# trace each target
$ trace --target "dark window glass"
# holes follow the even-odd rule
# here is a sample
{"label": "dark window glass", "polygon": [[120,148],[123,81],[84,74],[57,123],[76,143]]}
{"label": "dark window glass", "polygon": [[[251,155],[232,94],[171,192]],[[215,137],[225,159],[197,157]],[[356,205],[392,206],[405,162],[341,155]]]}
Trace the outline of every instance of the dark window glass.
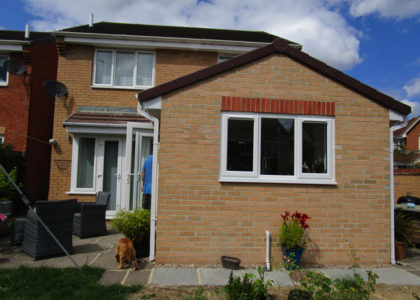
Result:
{"label": "dark window glass", "polygon": [[95,138],[80,138],[79,141],[78,164],[77,175],[77,188],[92,188],[93,186],[94,157],[95,151]]}
{"label": "dark window glass", "polygon": [[302,163],[303,161],[302,170],[303,173],[327,173],[327,124],[325,123],[304,122],[302,128]]}
{"label": "dark window glass", "polygon": [[253,134],[254,130],[254,120],[228,119],[228,134],[227,157],[227,171],[253,171],[253,142],[254,138]]}
{"label": "dark window glass", "polygon": [[261,174],[266,175],[294,175],[294,120],[287,119],[263,118],[261,121]]}

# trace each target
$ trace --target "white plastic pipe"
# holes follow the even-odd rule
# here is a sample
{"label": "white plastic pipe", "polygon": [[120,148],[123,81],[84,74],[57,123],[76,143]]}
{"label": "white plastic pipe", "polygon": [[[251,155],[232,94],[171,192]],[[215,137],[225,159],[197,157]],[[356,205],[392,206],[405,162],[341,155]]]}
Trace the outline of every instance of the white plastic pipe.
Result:
{"label": "white plastic pipe", "polygon": [[391,264],[396,264],[395,255],[395,213],[394,208],[395,210],[394,188],[394,150],[393,133],[394,131],[403,127],[407,125],[407,117],[405,116],[403,121],[393,126],[391,126],[389,130],[390,134],[389,153],[390,151],[390,209],[391,221],[390,219],[391,225]]}
{"label": "white plastic pipe", "polygon": [[268,231],[266,231],[266,267],[267,271],[271,271],[270,256],[270,232]]}
{"label": "white plastic pipe", "polygon": [[30,25],[28,24],[26,24],[25,29],[25,39],[29,39],[30,35]]}

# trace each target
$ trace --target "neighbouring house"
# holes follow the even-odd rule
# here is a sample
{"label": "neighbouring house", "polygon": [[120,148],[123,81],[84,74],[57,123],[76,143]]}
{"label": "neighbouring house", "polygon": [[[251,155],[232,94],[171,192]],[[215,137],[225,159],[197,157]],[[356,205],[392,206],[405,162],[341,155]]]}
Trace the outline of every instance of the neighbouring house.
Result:
{"label": "neighbouring house", "polygon": [[420,116],[417,116],[408,121],[406,125],[394,132],[394,163],[395,171],[394,169],[395,179],[395,201],[397,201],[399,197],[409,194],[420,197],[420,121]]}
{"label": "neighbouring house", "polygon": [[[140,170],[144,160],[152,151],[154,128],[151,121],[137,112],[138,103],[136,93],[212,65],[236,55],[245,53],[271,43],[277,37],[264,32],[259,32],[131,24],[101,22],[52,32],[57,44],[58,56],[57,80],[67,87],[69,97],[56,99],[53,136],[56,143],[52,151],[49,196],[50,200],[73,197],[81,201],[94,201],[97,191],[111,191],[111,199],[107,209],[107,218],[112,218],[119,209],[133,209],[141,206]],[[295,48],[300,45],[290,42]]]}
{"label": "neighbouring house", "polygon": [[286,41],[277,39],[270,44],[220,63],[138,93],[140,113],[152,121],[154,126],[154,183],[152,195],[151,255],[158,263],[218,263],[222,255],[239,257],[244,265],[265,263],[266,230],[272,233],[271,250],[272,263],[279,263],[282,259],[281,250],[277,245],[282,213],[287,210],[307,213],[311,217],[308,248],[303,255],[304,262],[325,264],[351,262],[350,248],[355,249],[361,263],[386,264],[394,261],[394,246],[391,222],[393,215],[392,132],[398,124],[405,120],[411,108],[306,54]]}
{"label": "neighbouring house", "polygon": [[[54,104],[54,98],[46,94],[43,88],[43,82],[47,80],[55,80],[57,67],[57,53],[54,39],[49,33],[33,32],[25,31],[18,31],[0,30],[0,142],[13,145],[14,149],[24,153],[26,163],[25,186],[27,197],[32,201],[48,198],[51,146],[48,142],[52,135]],[[4,65],[5,61],[12,61],[17,72],[9,73]]]}

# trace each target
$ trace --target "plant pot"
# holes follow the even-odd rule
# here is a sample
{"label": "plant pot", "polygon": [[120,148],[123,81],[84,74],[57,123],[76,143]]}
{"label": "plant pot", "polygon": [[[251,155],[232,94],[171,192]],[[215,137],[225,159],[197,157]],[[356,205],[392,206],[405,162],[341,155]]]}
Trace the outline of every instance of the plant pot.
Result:
{"label": "plant pot", "polygon": [[396,241],[398,242],[395,242],[395,255],[397,260],[406,258],[407,252],[407,245],[405,243]]}
{"label": "plant pot", "polygon": [[9,216],[12,214],[12,201],[6,200],[2,201],[0,201],[0,213],[4,215]]}
{"label": "plant pot", "polygon": [[282,246],[283,258],[285,266],[285,267],[288,271],[295,270],[299,267],[301,258],[304,248],[299,247],[295,249],[287,249],[283,247]]}
{"label": "plant pot", "polygon": [[234,270],[238,270],[240,266],[240,259],[233,257],[226,256],[222,256],[221,259],[223,267],[229,269]]}
{"label": "plant pot", "polygon": [[150,240],[149,239],[149,235],[148,235],[141,240],[135,240],[133,241],[133,245],[136,251],[136,257],[139,258],[148,257],[150,253],[150,249],[149,244]]}

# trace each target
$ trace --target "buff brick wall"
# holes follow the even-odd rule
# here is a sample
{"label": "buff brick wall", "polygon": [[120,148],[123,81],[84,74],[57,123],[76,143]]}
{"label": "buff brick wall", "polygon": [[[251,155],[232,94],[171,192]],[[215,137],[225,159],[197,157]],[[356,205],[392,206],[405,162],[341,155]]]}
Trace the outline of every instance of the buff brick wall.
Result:
{"label": "buff brick wall", "polygon": [[[275,55],[162,97],[162,105],[159,160],[158,213],[156,251],[156,262],[161,263],[218,263],[222,255],[238,256],[244,265],[265,263],[265,230],[272,232],[272,263],[281,262],[281,251],[277,245],[282,213],[286,210],[304,212],[310,216],[310,242],[302,257],[305,262],[326,264],[350,262],[350,246],[356,249],[362,263],[390,263],[389,144],[388,111],[379,105],[301,65],[286,57]],[[230,183],[219,183],[219,177],[221,105],[223,96],[254,97],[274,99],[335,102],[335,163],[336,185],[321,185]]]}
{"label": "buff brick wall", "polygon": [[398,169],[394,171],[394,199],[396,204],[399,197],[407,195],[409,193],[412,195],[420,198],[420,169]]}
{"label": "buff brick wall", "polygon": [[[137,108],[137,102],[135,95],[139,90],[108,89],[92,88],[92,68],[94,51],[93,47],[70,45],[66,45],[66,55],[59,55],[58,62],[57,80],[67,85],[69,95],[68,100],[56,99],[54,122],[53,137],[58,144],[53,148],[51,158],[50,185],[49,196],[50,200],[75,197],[80,201],[94,201],[94,196],[72,195],[66,194],[70,189],[72,146],[67,136],[66,130],[61,123],[73,113],[76,112],[78,105],[126,107]],[[217,62],[217,53],[186,51],[156,50],[156,74],[155,83],[159,84],[198,70],[213,64]],[[60,163],[62,168],[57,167]]]}

